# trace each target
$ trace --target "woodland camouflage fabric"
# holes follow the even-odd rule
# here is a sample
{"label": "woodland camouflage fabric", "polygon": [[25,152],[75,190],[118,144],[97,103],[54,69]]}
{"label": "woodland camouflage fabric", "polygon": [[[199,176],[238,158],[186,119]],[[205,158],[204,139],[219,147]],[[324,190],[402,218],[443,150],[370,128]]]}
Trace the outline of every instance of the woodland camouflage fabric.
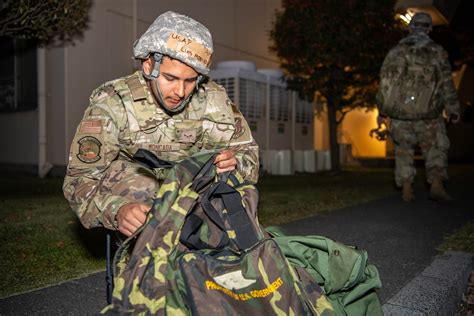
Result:
{"label": "woodland camouflage fabric", "polygon": [[158,190],[159,182],[154,175],[129,159],[139,149],[146,149],[151,151],[161,159],[175,162],[205,150],[234,150],[238,163],[237,169],[247,181],[257,182],[259,164],[258,147],[243,116],[231,102],[222,87],[211,81],[203,84],[183,111],[171,117],[156,103],[140,71],[128,76],[106,83],[95,90],[90,97],[90,103],[72,141],[66,177],[63,186],[64,195],[86,228],[101,226],[116,230],[115,215],[120,207],[131,202],[142,202],[151,205],[155,194]]}
{"label": "woodland camouflage fabric", "polygon": [[380,89],[378,95],[379,110],[381,114],[395,119],[406,120],[431,119],[438,118],[444,109],[449,114],[459,114],[459,103],[453,83],[452,76],[447,54],[441,46],[433,42],[428,35],[423,32],[414,32],[409,35],[390,51],[385,59],[380,72]]}
{"label": "woodland camouflage fabric", "polygon": [[[189,250],[180,240],[183,226],[191,211],[200,212],[200,199],[216,182],[215,168],[212,164],[214,157],[212,153],[200,153],[182,161],[168,171],[143,229],[127,240],[119,250],[116,259],[118,263],[114,281],[115,285],[112,304],[103,309],[103,314],[179,315],[333,315],[332,307],[314,280],[304,284],[286,260],[275,242],[271,239],[266,238],[259,225],[256,212],[258,196],[254,185],[246,182],[237,173],[233,181],[227,180],[227,185],[237,190],[257,237],[257,243],[243,251],[236,250],[230,243],[219,251],[211,250],[218,247],[217,230],[210,227],[211,221],[207,220],[206,225],[201,226],[198,235],[211,246],[209,250]],[[229,213],[220,201],[216,200],[212,202],[224,218]],[[227,236],[231,242],[236,238],[235,232],[226,220]]]}
{"label": "woodland camouflage fabric", "polygon": [[443,180],[448,179],[447,170],[448,160],[447,155],[450,144],[449,138],[447,137],[445,124],[442,118],[436,118],[438,119],[413,121],[397,120],[392,119],[390,123],[390,134],[395,145],[395,181],[398,187],[406,180],[412,183],[416,174],[416,170],[413,163],[416,145],[419,145],[425,162],[426,176],[428,183],[432,183],[432,180],[437,177]]}

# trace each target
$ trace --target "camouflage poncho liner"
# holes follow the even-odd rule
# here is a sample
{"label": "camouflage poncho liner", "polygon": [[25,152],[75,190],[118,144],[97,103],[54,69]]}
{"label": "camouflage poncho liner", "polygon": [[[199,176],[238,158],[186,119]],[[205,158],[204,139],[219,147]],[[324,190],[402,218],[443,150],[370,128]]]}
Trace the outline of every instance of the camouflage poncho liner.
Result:
{"label": "camouflage poncho liner", "polygon": [[[167,172],[152,209],[142,230],[131,236],[118,251],[112,304],[103,310],[104,314],[177,315],[315,315],[333,315],[333,308],[315,281],[310,287],[304,286],[274,240],[266,238],[258,223],[256,211],[258,197],[254,185],[246,183],[237,171],[226,180],[218,181],[213,163],[214,153],[200,153],[182,161]],[[207,245],[207,249],[196,249],[195,245]],[[185,229],[187,237],[183,237]],[[195,224],[187,225],[190,221]]]}

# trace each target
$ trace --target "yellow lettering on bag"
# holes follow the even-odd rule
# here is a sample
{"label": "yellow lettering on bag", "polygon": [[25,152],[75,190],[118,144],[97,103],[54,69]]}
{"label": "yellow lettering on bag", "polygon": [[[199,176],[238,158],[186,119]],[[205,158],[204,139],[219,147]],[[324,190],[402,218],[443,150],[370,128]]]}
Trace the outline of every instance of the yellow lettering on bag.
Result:
{"label": "yellow lettering on bag", "polygon": [[243,293],[237,293],[218,284],[212,281],[208,280],[205,283],[207,290],[214,290],[219,291],[231,297],[236,300],[244,301],[255,298],[264,298],[277,291],[280,286],[283,285],[283,280],[279,277],[267,287],[263,289],[259,290],[253,290],[249,292]]}

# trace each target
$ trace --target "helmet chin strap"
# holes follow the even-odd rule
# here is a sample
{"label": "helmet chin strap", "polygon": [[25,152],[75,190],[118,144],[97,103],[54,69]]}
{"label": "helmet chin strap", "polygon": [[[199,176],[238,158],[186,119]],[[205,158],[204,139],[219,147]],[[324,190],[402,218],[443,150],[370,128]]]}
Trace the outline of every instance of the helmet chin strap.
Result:
{"label": "helmet chin strap", "polygon": [[158,94],[157,98],[160,104],[168,113],[175,114],[180,112],[186,107],[195,91],[199,90],[199,85],[205,77],[203,75],[199,74],[196,80],[195,90],[186,97],[178,106],[174,108],[170,108],[166,106],[160,87],[159,87],[157,78],[159,77],[160,71],[160,65],[162,61],[163,54],[157,53],[153,53],[154,62],[154,66],[152,71],[149,75],[142,72],[144,77],[149,80],[154,84]]}

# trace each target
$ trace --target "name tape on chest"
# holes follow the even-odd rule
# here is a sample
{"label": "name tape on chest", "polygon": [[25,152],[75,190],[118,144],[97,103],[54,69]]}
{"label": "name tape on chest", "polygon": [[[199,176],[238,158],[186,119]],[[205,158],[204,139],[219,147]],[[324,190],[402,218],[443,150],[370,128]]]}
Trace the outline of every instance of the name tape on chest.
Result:
{"label": "name tape on chest", "polygon": [[180,144],[174,143],[165,143],[163,144],[151,144],[149,145],[149,149],[152,151],[158,152],[162,152],[179,151],[181,148]]}

